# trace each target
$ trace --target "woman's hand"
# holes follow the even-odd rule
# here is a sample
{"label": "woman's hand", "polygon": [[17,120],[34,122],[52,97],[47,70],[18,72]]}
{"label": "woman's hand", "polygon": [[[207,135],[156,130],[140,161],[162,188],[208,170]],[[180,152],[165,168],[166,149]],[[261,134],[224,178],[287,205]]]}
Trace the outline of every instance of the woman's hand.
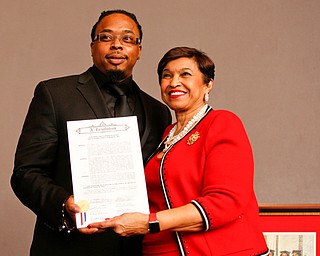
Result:
{"label": "woman's hand", "polygon": [[142,235],[148,233],[148,228],[149,224],[148,223],[149,215],[147,214],[140,213],[134,212],[136,213],[127,213],[108,219],[105,220],[105,221],[93,223],[89,225],[88,226],[89,229],[93,229],[96,232],[100,232],[106,229],[112,229],[117,233],[122,236]]}

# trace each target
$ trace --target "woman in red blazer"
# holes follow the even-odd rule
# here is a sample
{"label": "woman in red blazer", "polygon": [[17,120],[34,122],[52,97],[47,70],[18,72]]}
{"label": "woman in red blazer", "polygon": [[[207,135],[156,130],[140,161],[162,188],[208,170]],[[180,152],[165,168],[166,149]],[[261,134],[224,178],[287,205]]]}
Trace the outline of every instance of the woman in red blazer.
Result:
{"label": "woman in red blazer", "polygon": [[171,109],[175,111],[177,122],[168,127],[164,134],[163,141],[146,166],[145,173],[151,214],[133,213],[126,213],[100,223],[95,223],[89,226],[96,232],[109,228],[124,236],[145,234],[143,246],[144,255],[164,255],[168,256],[187,255],[205,256],[236,255],[240,256],[257,255],[268,255],[268,249],[261,231],[259,227],[258,208],[253,186],[253,177],[254,171],[252,150],[244,128],[239,118],[233,113],[223,110],[214,110],[206,104],[209,93],[213,86],[215,66],[211,59],[202,52],[192,48],[184,47],[177,47],[168,51],[160,61],[158,67],[158,73],[161,90],[162,99]]}

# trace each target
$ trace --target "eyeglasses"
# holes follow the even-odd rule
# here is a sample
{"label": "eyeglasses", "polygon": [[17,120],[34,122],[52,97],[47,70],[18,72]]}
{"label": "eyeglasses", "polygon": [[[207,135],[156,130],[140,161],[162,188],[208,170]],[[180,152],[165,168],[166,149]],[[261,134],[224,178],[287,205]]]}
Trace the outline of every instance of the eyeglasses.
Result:
{"label": "eyeglasses", "polygon": [[121,43],[124,44],[131,45],[140,44],[141,42],[140,38],[139,38],[133,34],[122,34],[118,35],[110,33],[104,32],[103,32],[96,35],[93,41],[96,41],[108,43],[114,42],[117,37]]}

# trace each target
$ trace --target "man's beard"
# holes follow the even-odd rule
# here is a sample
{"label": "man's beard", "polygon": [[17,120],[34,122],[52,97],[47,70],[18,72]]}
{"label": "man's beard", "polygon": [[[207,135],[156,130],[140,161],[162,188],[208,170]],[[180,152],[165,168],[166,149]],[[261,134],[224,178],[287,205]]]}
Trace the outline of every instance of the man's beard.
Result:
{"label": "man's beard", "polygon": [[114,83],[120,82],[126,78],[126,75],[124,71],[120,70],[106,70],[106,73],[105,73],[107,80],[107,82]]}

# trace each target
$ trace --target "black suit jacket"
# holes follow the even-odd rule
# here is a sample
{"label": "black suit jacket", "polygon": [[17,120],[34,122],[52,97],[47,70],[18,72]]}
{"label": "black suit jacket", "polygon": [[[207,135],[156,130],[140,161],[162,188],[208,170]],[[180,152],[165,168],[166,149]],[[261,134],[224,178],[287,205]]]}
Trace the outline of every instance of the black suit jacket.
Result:
{"label": "black suit jacket", "polygon": [[[75,230],[69,234],[57,230],[61,226],[62,210],[62,204],[64,200],[73,194],[72,189],[66,122],[72,120],[103,118],[112,117],[99,88],[89,70],[82,74],[42,81],[37,86],[28,111],[16,151],[14,171],[11,180],[13,190],[22,203],[32,210],[37,215],[37,219],[31,249],[31,255],[35,256],[66,255],[91,256],[112,255],[140,255],[141,237],[121,238],[112,231],[93,235],[84,235]],[[169,109],[164,105],[139,89],[136,84],[146,116],[145,131],[141,138],[141,144],[144,163],[161,141],[162,134],[166,126],[171,123],[171,117]]]}

